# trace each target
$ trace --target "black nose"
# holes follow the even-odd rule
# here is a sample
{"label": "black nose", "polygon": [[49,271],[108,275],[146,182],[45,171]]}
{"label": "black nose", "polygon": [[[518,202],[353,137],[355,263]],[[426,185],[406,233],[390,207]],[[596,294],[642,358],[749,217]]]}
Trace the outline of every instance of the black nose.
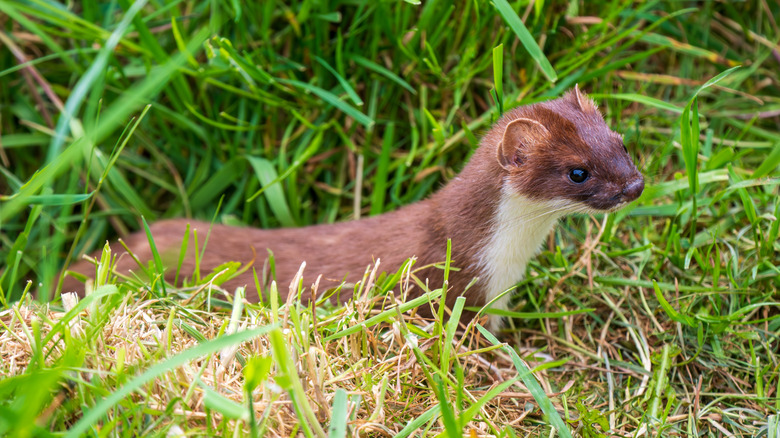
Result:
{"label": "black nose", "polygon": [[623,197],[629,202],[636,200],[642,193],[644,188],[644,183],[643,179],[640,175],[638,178],[630,182],[626,185],[622,191]]}

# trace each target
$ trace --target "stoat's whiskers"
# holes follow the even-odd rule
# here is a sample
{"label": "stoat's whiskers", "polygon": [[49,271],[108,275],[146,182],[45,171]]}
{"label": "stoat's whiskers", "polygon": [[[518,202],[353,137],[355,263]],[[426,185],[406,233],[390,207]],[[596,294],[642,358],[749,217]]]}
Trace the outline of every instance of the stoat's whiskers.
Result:
{"label": "stoat's whiskers", "polygon": [[[492,222],[491,233],[484,241],[478,257],[478,266],[486,282],[484,300],[488,302],[521,280],[528,262],[536,253],[542,242],[559,217],[571,211],[575,205],[568,200],[537,201],[505,191],[501,197]],[[495,309],[506,309],[511,295],[506,293],[491,306]],[[493,329],[500,326],[501,317],[491,317],[490,324]]]}

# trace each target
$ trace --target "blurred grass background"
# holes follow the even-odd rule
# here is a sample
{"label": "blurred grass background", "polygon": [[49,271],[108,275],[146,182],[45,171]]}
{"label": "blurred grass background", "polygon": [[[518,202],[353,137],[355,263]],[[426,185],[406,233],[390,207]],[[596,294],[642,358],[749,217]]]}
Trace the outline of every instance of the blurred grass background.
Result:
{"label": "blurred grass background", "polygon": [[[546,312],[558,309],[597,308],[595,315],[578,317],[580,332],[572,338],[571,323],[559,318],[516,320],[511,331],[517,344],[547,345],[552,337],[585,349],[598,339],[612,340],[608,352],[628,362],[637,357],[615,337],[600,334],[614,317],[630,325],[641,319],[651,333],[647,354],[667,342],[692,363],[708,388],[750,395],[738,399],[759,413],[776,412],[778,378],[778,243],[780,127],[780,2],[766,0],[738,2],[610,1],[325,1],[85,1],[74,3],[5,0],[0,3],[0,302],[4,306],[35,288],[44,300],[53,296],[57,274],[66,259],[100,247],[107,240],[140,228],[141,219],[188,217],[269,228],[348,220],[392,210],[425,197],[456,174],[493,120],[510,107],[559,96],[576,84],[597,100],[612,129],[624,133],[627,146],[647,178],[647,192],[637,204],[599,224],[581,216],[563,221],[519,288],[516,312]],[[520,20],[541,51],[521,39]],[[673,383],[689,390],[697,381],[688,375]]]}
{"label": "blurred grass background", "polygon": [[[680,149],[675,147],[679,112],[698,85],[733,65],[745,65],[728,79],[729,92],[713,90],[705,95],[700,113],[707,116],[702,168],[722,169],[735,158],[739,167],[753,171],[762,164],[778,139],[773,130],[777,117],[753,118],[754,113],[776,113],[776,47],[772,44],[775,16],[764,2],[739,4],[707,2],[701,10],[681,8],[684,4],[615,2],[610,4],[569,2],[516,2],[515,9],[538,37],[560,80],[552,84],[490,3],[304,2],[290,6],[281,2],[148,4],[124,24],[128,3],[85,2],[73,11],[50,2],[6,3],[2,82],[2,157],[6,203],[2,215],[3,258],[15,274],[2,276],[5,295],[19,296],[18,279],[35,278],[48,289],[84,218],[90,213],[72,254],[95,248],[108,237],[140,228],[140,218],[191,217],[210,219],[220,210],[217,220],[266,227],[306,225],[380,213],[423,198],[455,173],[499,111],[492,98],[494,48],[501,45],[502,107],[556,97],[576,83],[599,99],[614,129],[622,131],[650,181],[661,182],[682,169]],[[664,216],[681,218],[678,228],[688,226],[678,201]],[[68,104],[72,118],[57,118],[63,104]],[[278,180],[282,183],[256,197],[258,190]],[[104,44],[114,32],[115,47]],[[144,115],[131,137],[126,133]],[[753,27],[770,37],[756,38]],[[645,211],[658,217],[660,206]]]}

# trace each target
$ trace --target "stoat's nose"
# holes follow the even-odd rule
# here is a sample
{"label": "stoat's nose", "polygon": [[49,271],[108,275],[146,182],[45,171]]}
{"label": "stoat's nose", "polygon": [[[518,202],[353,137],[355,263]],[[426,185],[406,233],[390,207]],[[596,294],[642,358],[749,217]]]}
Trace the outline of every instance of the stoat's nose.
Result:
{"label": "stoat's nose", "polygon": [[629,202],[636,200],[642,193],[644,188],[644,184],[643,177],[640,175],[638,178],[630,182],[623,188],[622,192],[622,196]]}

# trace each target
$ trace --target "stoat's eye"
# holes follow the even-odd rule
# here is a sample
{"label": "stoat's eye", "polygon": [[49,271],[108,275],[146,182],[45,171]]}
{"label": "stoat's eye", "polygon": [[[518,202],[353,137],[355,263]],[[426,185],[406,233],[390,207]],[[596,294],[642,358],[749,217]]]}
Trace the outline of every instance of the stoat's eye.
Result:
{"label": "stoat's eye", "polygon": [[569,173],[569,179],[573,182],[579,184],[583,183],[589,178],[589,174],[587,170],[579,168],[574,168]]}
{"label": "stoat's eye", "polygon": [[628,155],[628,151],[626,146],[625,145],[624,143],[623,146],[624,150]]}

